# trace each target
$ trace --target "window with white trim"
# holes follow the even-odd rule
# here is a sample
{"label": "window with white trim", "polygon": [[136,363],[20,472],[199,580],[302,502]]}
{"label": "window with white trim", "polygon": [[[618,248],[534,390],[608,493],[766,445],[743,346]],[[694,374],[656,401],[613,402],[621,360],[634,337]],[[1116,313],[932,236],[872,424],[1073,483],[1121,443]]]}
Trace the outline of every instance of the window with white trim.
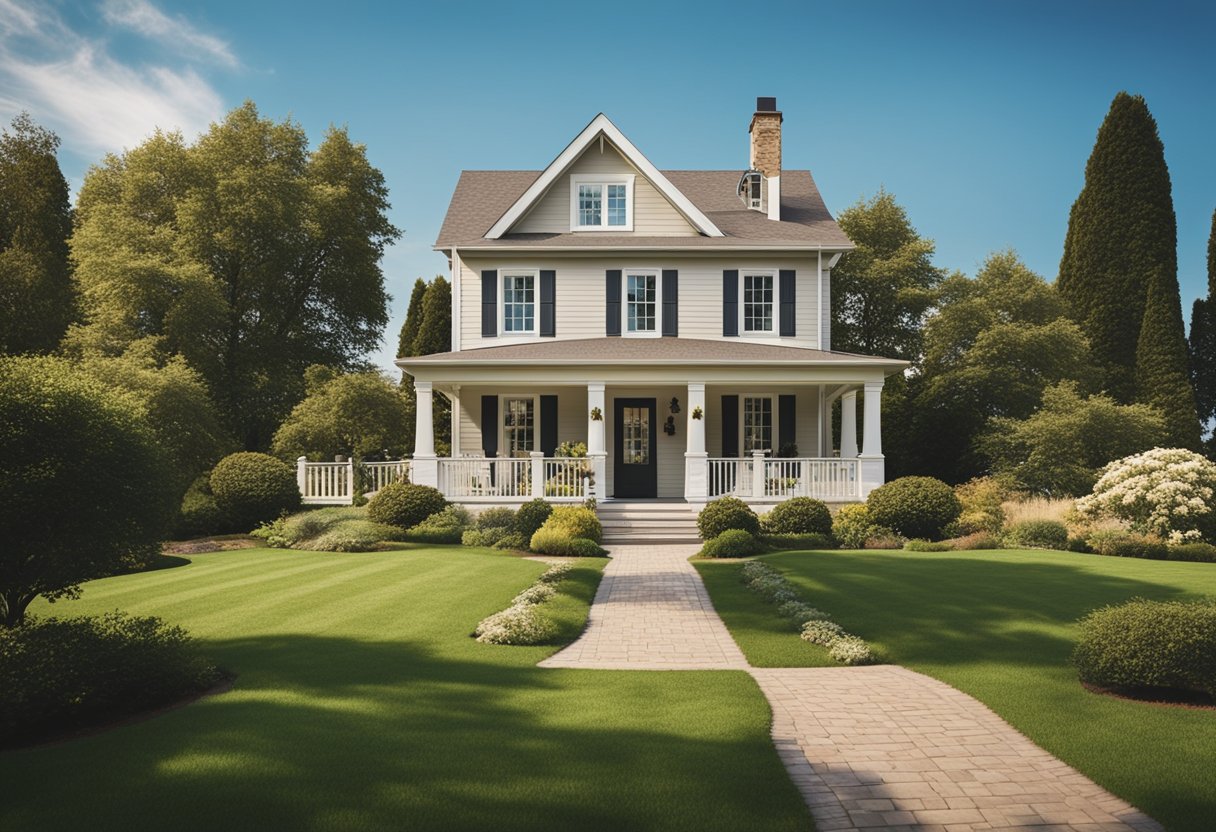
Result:
{"label": "window with white trim", "polygon": [[762,272],[749,273],[743,273],[742,290],[743,295],[741,307],[744,332],[771,333],[773,329],[774,287],[774,274]]}
{"label": "window with white trim", "polygon": [[625,328],[626,334],[657,334],[657,320],[659,280],[657,272],[636,271],[638,272],[626,272],[624,290]]}
{"label": "window with white trim", "polygon": [[536,329],[536,306],[535,302],[536,282],[536,272],[524,271],[522,272],[504,272],[502,280],[502,333],[507,334],[534,333]]}
{"label": "window with white trim", "polygon": [[632,207],[633,175],[584,176],[576,175],[571,177],[571,226],[574,231],[589,230],[632,231]]}
{"label": "window with white trim", "polygon": [[536,403],[533,397],[522,397],[518,398],[503,398],[503,444],[508,457],[526,457],[535,447],[535,429]]}
{"label": "window with white trim", "polygon": [[768,451],[773,450],[772,440],[773,436],[773,397],[744,397],[742,403],[742,441],[744,454],[749,455],[755,450]]}

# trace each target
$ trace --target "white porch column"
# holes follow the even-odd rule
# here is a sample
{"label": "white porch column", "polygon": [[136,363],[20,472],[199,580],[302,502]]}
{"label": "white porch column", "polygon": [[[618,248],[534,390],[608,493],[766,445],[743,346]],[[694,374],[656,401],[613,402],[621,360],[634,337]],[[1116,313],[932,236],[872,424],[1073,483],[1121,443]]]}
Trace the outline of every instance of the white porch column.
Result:
{"label": "white porch column", "polygon": [[544,453],[541,451],[529,451],[530,467],[531,497],[535,498],[543,498],[545,495],[544,488],[545,484],[544,477]]}
{"label": "white porch column", "polygon": [[[606,472],[606,407],[605,384],[601,382],[587,383],[587,445],[593,480],[593,495],[597,502],[605,500],[607,495]],[[599,419],[593,418],[598,411]]]}
{"label": "white porch column", "polygon": [[451,404],[451,428],[450,457],[459,458],[461,454],[461,443],[460,443],[462,411],[460,396],[460,386],[456,385],[452,387],[452,393],[449,397]]}
{"label": "white porch column", "polygon": [[875,488],[883,484],[885,480],[885,463],[881,445],[881,397],[883,381],[864,383],[863,449],[859,457],[859,496],[864,499]]}
{"label": "white porch column", "polygon": [[708,494],[708,455],[706,449],[705,431],[706,411],[705,383],[689,383],[687,389],[686,449],[685,498],[690,503],[706,502]]}
{"label": "white porch column", "polygon": [[858,456],[857,436],[856,429],[857,425],[856,416],[857,390],[851,390],[842,394],[841,401],[842,424],[841,425],[840,454],[841,458],[854,458]]}
{"label": "white porch column", "polygon": [[415,444],[413,462],[411,468],[411,482],[438,488],[438,463],[435,452],[433,426],[433,393],[432,382],[414,380],[414,387],[416,394],[416,407]]}

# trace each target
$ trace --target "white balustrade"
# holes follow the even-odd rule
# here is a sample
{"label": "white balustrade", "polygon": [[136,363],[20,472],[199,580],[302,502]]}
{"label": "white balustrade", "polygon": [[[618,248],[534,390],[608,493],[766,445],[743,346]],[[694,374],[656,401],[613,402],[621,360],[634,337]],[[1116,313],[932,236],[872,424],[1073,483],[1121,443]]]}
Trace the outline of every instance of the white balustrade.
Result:
{"label": "white balustrade", "polygon": [[522,502],[537,497],[553,501],[582,501],[594,495],[594,461],[586,458],[558,457],[538,458],[494,458],[476,457],[439,459],[439,488],[449,500]]}
{"label": "white balustrade", "polygon": [[395,482],[409,480],[409,460],[397,460],[395,461],[388,461],[366,462],[362,463],[365,479],[364,484],[365,494],[372,494],[379,491],[386,486]]}
{"label": "white balustrade", "polygon": [[297,482],[301,492],[302,503],[308,505],[350,505],[353,500],[353,464],[349,462],[314,463],[308,462],[303,456],[297,460]]}
{"label": "white balustrade", "polygon": [[760,459],[746,457],[742,458],[708,458],[708,497],[734,496],[746,499],[767,499],[782,500],[798,496],[805,496],[828,501],[847,501],[860,499],[859,464],[858,459],[824,458],[768,458]]}

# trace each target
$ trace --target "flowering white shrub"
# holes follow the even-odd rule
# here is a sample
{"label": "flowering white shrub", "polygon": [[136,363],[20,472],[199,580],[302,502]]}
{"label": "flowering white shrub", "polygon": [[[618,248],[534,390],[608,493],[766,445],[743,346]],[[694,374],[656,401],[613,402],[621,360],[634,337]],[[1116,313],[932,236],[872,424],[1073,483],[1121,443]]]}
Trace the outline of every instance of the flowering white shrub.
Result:
{"label": "flowering white shrub", "polygon": [[806,641],[826,647],[830,649],[836,641],[848,635],[841,626],[833,622],[825,620],[813,620],[805,623],[802,628],[801,638]]}
{"label": "flowering white shrub", "polygon": [[875,662],[875,657],[868,644],[861,638],[851,635],[844,635],[834,640],[829,649],[829,655],[832,659],[847,665],[856,665],[869,664]]}
{"label": "flowering white shrub", "polygon": [[808,621],[817,620],[830,620],[830,615],[800,600],[782,602],[778,607],[778,614],[785,618],[789,619],[800,626]]}
{"label": "flowering white shrub", "polygon": [[774,568],[760,561],[749,561],[743,565],[741,572],[743,583],[750,583],[758,578],[765,576],[775,576],[779,577],[781,575]]}
{"label": "flowering white shrub", "polygon": [[1156,448],[1109,463],[1102,471],[1091,494],[1077,502],[1077,512],[1088,519],[1111,518],[1125,521],[1136,531],[1158,535],[1175,543],[1202,540],[1201,525],[1210,521],[1216,494],[1216,464],[1199,454],[1180,448]]}
{"label": "flowering white shrub", "polygon": [[538,614],[535,604],[523,604],[512,606],[481,621],[475,631],[475,635],[478,641],[491,644],[520,645],[529,645],[541,643],[552,638],[555,633],[553,623]]}
{"label": "flowering white shrub", "polygon": [[548,570],[537,579],[541,582],[551,584],[558,583],[566,577],[573,568],[574,564],[569,562],[555,563],[547,569]]}
{"label": "flowering white shrub", "polygon": [[530,586],[518,594],[512,602],[512,606],[538,604],[548,600],[556,594],[556,590],[550,583],[539,582]]}

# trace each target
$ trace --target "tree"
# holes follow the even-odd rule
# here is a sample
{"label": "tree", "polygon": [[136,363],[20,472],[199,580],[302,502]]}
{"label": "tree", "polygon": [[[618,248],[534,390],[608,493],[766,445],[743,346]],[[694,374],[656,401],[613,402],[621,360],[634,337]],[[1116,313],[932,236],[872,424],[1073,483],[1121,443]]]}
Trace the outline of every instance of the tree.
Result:
{"label": "tree", "polygon": [[1200,427],[1197,415],[1194,391],[1190,383],[1187,344],[1184,334],[1177,281],[1165,273],[1164,267],[1159,267],[1150,277],[1145,311],[1136,352],[1136,370],[1137,400],[1154,405],[1163,415],[1166,422],[1166,442],[1172,446],[1196,449],[1200,447]]}
{"label": "tree", "polygon": [[412,343],[412,355],[427,355],[450,351],[452,327],[451,310],[452,303],[451,286],[442,275],[437,275],[427,288],[422,305],[422,315],[417,336]]}
{"label": "tree", "polygon": [[330,459],[339,454],[360,460],[371,457],[398,458],[413,449],[405,444],[407,435],[412,429],[411,419],[402,390],[379,373],[333,374],[323,367],[310,367],[307,379],[308,395],[294,409],[275,434],[272,448],[275,454],[289,461],[303,455],[318,459]]}
{"label": "tree", "polygon": [[1207,297],[1195,300],[1192,310],[1189,344],[1189,351],[1191,374],[1200,421],[1205,426],[1216,417],[1216,211],[1214,211],[1208,245],[1207,268],[1208,286]]}
{"label": "tree", "polygon": [[156,547],[178,501],[169,485],[172,475],[167,457],[143,417],[140,405],[127,394],[108,388],[63,359],[48,357],[0,357],[0,498],[0,523],[6,539],[0,550],[0,624],[10,627],[22,624],[28,604],[40,594],[50,600],[76,596],[80,582],[112,572],[131,553]]}
{"label": "tree", "polygon": [[912,226],[904,209],[883,189],[871,199],[860,201],[843,212],[838,219],[840,226],[855,244],[855,249],[843,255],[832,274],[833,348],[840,350],[915,360],[920,351],[920,331],[924,316],[933,304],[937,287],[944,275],[930,262],[935,248],[932,241],[920,237]]}
{"label": "tree", "polygon": [[388,200],[383,175],[368,162],[364,146],[353,143],[344,129],[331,128],[312,152],[299,125],[262,119],[253,103],[245,103],[188,147],[179,134],[158,134],[121,156],[110,156],[88,174],[79,198],[79,222],[71,243],[87,322],[70,337],[73,350],[118,353],[134,341],[155,336],[170,354],[180,353],[203,374],[233,434],[248,448],[267,446],[274,428],[303,395],[303,369],[316,363],[348,371],[362,367],[364,355],[379,344],[387,318],[387,296],[379,263],[385,247],[401,233],[387,220]]}
{"label": "tree", "polygon": [[34,123],[24,112],[14,119],[10,129],[0,133],[0,353],[51,352],[57,347],[75,313],[67,241],[73,227],[68,185],[57,162],[59,137]]}
{"label": "tree", "polygon": [[1160,281],[1177,294],[1176,227],[1169,174],[1157,126],[1142,97],[1121,92],[1116,95],[1100,129],[1085,171],[1085,185],[1072,207],[1057,284],[1073,318],[1081,327],[1104,374],[1104,386],[1117,401],[1128,403],[1136,398],[1136,355],[1151,282]]}
{"label": "tree", "polygon": [[1110,461],[1154,447],[1162,441],[1166,432],[1165,421],[1157,410],[1145,404],[1120,405],[1108,395],[1098,394],[1084,398],[1075,382],[1065,382],[1044,390],[1042,406],[1026,419],[1000,417],[992,419],[980,441],[983,452],[991,459],[994,473],[1009,476],[1030,491],[1051,496],[1076,496],[1090,492],[1100,469]]}
{"label": "tree", "polygon": [[416,279],[411,293],[406,316],[399,334],[397,357],[403,357],[414,355],[413,346],[418,336],[422,322],[424,299],[429,285],[420,277]]}

